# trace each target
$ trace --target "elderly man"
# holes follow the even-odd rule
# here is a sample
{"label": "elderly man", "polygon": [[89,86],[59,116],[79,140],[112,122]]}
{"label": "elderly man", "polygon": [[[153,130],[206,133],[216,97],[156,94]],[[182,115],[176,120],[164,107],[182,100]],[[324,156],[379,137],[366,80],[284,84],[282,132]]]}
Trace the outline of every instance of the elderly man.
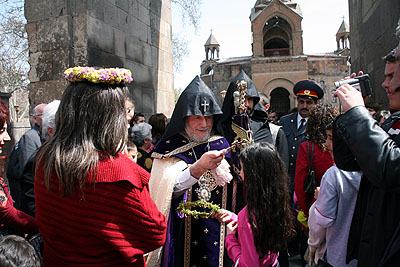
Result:
{"label": "elderly man", "polygon": [[311,80],[303,80],[296,83],[293,89],[294,94],[297,96],[297,104],[298,112],[284,116],[280,120],[280,125],[282,125],[287,138],[289,150],[289,175],[291,179],[291,191],[294,192],[294,183],[296,164],[298,150],[301,143],[305,141],[305,134],[307,120],[310,115],[310,111],[317,103],[319,99],[323,98],[324,93],[321,87],[315,82]]}
{"label": "elderly man", "polygon": [[152,198],[161,212],[168,217],[168,224],[167,241],[164,247],[164,251],[157,251],[152,253],[147,262],[149,266],[158,266],[162,261],[162,266],[223,266],[224,228],[216,219],[196,219],[179,216],[176,211],[177,205],[182,201],[191,201],[202,200],[211,201],[215,204],[219,204],[221,208],[225,208],[227,188],[220,178],[223,173],[231,178],[228,164],[224,159],[224,154],[222,150],[228,147],[228,143],[223,137],[214,135],[213,130],[213,121],[222,113],[212,92],[200,78],[196,77],[181,94],[176,105],[170,122],[162,138],[156,146],[152,155],[154,159],[150,182],[150,190]]}
{"label": "elderly man", "polygon": [[[392,80],[383,82],[389,99],[390,107],[393,113],[380,127],[370,115],[365,106],[360,92],[348,85],[344,85],[337,90],[335,94],[340,100],[345,113],[338,118],[335,123],[338,138],[333,142],[344,142],[353,153],[364,175],[362,178],[349,236],[347,251],[347,261],[356,258],[359,266],[398,266],[400,259],[400,215],[399,211],[400,197],[400,83],[400,43],[396,53],[395,69]],[[395,33],[400,41],[400,21]],[[385,69],[386,78],[390,77],[391,71],[387,72],[388,62]]]}
{"label": "elderly man", "polygon": [[[35,206],[34,187],[34,164],[38,148],[31,156],[26,163],[21,175],[21,210],[34,217],[36,212]],[[55,116],[59,106],[60,102],[59,100],[54,100],[45,107],[42,114],[41,123],[41,135],[43,140],[46,140],[52,136],[55,130]]]}
{"label": "elderly man", "polygon": [[21,176],[26,164],[30,158],[42,144],[41,140],[40,129],[42,122],[42,117],[44,109],[46,106],[46,104],[39,104],[33,109],[32,114],[32,118],[34,123],[33,128],[29,130],[21,137],[19,141],[14,147],[11,153],[7,169],[7,177],[9,181],[10,189],[11,194],[14,200],[14,205],[17,209],[21,209]]}

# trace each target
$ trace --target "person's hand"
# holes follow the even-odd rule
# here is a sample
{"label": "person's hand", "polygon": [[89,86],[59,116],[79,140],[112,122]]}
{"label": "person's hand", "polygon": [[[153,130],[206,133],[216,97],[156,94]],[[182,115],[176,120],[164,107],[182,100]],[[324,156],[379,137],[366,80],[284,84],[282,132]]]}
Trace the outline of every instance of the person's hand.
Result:
{"label": "person's hand", "polygon": [[344,84],[336,90],[334,96],[339,98],[344,112],[346,112],[352,108],[360,105],[364,106],[364,101],[362,96],[360,92],[348,84]]}
{"label": "person's hand", "polygon": [[315,251],[311,251],[310,247],[309,250],[309,265],[311,266],[315,266]]}
{"label": "person's hand", "polygon": [[350,79],[355,77],[360,76],[364,74],[363,71],[359,71],[358,75],[355,73],[353,73],[349,76],[347,76],[343,79],[341,80],[345,80]]}
{"label": "person's hand", "polygon": [[320,191],[320,187],[316,187],[316,188],[314,192],[314,198],[317,199],[318,199],[318,196]]}
{"label": "person's hand", "polygon": [[224,155],[222,151],[208,151],[202,155],[200,159],[195,162],[190,168],[190,172],[193,177],[198,178],[202,175],[205,171],[215,169],[220,165],[222,160],[224,159]]}
{"label": "person's hand", "polygon": [[235,221],[232,221],[228,224],[226,226],[226,233],[227,235],[231,234],[235,234],[237,231],[237,220],[233,220]]}
{"label": "person's hand", "polygon": [[221,208],[220,213],[213,213],[212,212],[211,217],[216,219],[221,223],[225,223],[229,222],[231,218],[233,213],[227,210]]}

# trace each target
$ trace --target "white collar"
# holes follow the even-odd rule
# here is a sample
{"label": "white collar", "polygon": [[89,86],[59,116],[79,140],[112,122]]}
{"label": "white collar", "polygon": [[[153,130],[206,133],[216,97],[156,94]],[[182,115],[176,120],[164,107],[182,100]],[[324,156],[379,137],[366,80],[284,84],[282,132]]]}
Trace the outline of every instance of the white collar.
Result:
{"label": "white collar", "polygon": [[306,124],[308,120],[308,116],[307,118],[303,118],[300,114],[301,113],[298,113],[297,120],[297,127],[299,127],[301,123],[301,119],[305,119]]}

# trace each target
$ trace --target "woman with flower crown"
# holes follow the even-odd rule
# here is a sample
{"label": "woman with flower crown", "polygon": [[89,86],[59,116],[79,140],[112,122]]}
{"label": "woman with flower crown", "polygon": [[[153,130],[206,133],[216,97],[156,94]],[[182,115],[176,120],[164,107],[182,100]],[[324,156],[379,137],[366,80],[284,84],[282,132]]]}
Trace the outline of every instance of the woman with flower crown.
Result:
{"label": "woman with flower crown", "polygon": [[43,266],[145,266],[144,254],[161,246],[165,242],[166,218],[159,211],[149,195],[148,184],[149,174],[122,153],[127,139],[127,122],[125,108],[127,93],[126,84],[132,81],[130,71],[123,69],[97,69],[86,67],[75,67],[65,71],[66,78],[70,83],[65,90],[56,117],[56,127],[54,135],[43,145],[38,154],[35,179],[36,215],[44,243]]}

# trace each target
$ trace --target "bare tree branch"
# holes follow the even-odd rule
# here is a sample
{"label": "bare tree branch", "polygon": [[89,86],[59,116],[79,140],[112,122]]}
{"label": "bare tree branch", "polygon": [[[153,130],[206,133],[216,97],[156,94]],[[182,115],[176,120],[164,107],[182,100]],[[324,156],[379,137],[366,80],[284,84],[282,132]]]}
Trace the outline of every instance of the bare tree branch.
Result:
{"label": "bare tree branch", "polygon": [[[197,32],[201,15],[201,8],[202,0],[171,0],[175,7],[179,9],[179,11],[182,21],[182,25],[187,25],[188,23],[190,27],[193,27],[195,32]],[[185,34],[174,31],[172,35],[172,40],[174,63],[174,72],[180,72],[183,64],[182,64],[186,56],[188,56],[189,52],[188,46],[189,42],[185,37]]]}
{"label": "bare tree branch", "polygon": [[[29,103],[25,93],[18,89],[26,89],[29,82],[28,77],[29,66],[28,59],[29,54],[28,49],[28,43],[27,34],[25,28],[26,23],[23,11],[24,11],[24,0],[0,0],[0,7],[2,11],[0,14],[0,43],[2,44],[0,47],[0,92],[10,92],[12,95],[9,101],[10,117],[10,121],[15,121],[17,117],[16,109],[16,105],[22,106],[22,116],[18,116],[21,118],[27,113],[26,110],[29,110]],[[19,91],[18,96],[18,101],[17,98],[17,91]]]}
{"label": "bare tree branch", "polygon": [[183,25],[186,25],[186,21],[189,20],[190,25],[193,26],[196,31],[197,31],[199,22],[201,17],[201,8],[202,0],[171,0],[172,3],[177,5],[180,7],[181,11],[180,11],[182,18]]}

